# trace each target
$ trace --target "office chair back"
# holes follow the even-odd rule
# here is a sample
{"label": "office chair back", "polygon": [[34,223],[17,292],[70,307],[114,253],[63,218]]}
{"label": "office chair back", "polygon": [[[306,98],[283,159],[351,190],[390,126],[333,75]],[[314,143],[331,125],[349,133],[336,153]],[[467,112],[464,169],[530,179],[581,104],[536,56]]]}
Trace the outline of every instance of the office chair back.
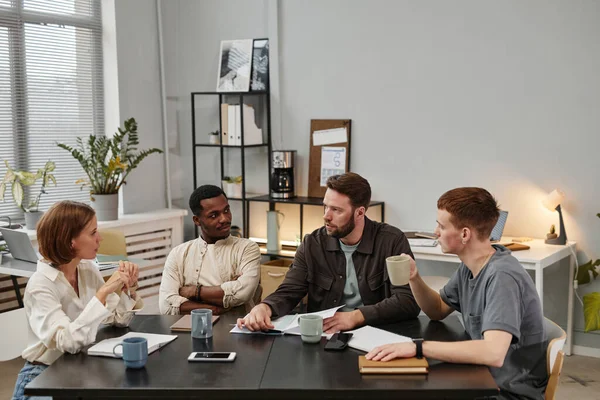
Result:
{"label": "office chair back", "polygon": [[100,246],[98,250],[98,254],[118,256],[127,256],[126,241],[123,231],[118,230],[105,229],[107,230],[98,230],[103,240],[101,241]]}
{"label": "office chair back", "polygon": [[547,358],[547,370],[549,379],[545,395],[545,400],[554,400],[559,381],[564,359],[564,353],[562,350],[567,336],[565,331],[559,326],[547,318],[545,318],[545,325],[546,337],[549,341],[546,358]]}
{"label": "office chair back", "polygon": [[0,326],[2,326],[2,340],[0,340],[0,362],[11,360],[20,356],[23,350],[27,347],[29,335],[28,328],[28,323],[24,308],[20,308],[15,310],[0,313]]}

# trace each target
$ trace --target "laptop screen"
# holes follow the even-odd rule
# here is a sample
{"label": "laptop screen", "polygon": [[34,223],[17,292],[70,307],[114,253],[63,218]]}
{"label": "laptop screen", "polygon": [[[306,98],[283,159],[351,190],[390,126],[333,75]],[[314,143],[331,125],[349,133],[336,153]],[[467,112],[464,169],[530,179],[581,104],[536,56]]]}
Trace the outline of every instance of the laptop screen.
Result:
{"label": "laptop screen", "polygon": [[500,213],[498,220],[496,224],[491,233],[490,238],[491,241],[498,241],[501,239],[506,221],[507,220],[508,212],[506,211],[501,210]]}

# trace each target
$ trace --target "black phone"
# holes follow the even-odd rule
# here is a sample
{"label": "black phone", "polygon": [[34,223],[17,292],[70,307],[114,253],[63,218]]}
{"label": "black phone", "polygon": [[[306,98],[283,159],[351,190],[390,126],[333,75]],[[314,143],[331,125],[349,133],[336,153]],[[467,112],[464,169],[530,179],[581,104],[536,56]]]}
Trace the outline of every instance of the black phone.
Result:
{"label": "black phone", "polygon": [[343,350],[347,347],[349,339],[354,335],[351,333],[344,333],[340,332],[334,334],[325,345],[324,349],[330,351],[339,351]]}

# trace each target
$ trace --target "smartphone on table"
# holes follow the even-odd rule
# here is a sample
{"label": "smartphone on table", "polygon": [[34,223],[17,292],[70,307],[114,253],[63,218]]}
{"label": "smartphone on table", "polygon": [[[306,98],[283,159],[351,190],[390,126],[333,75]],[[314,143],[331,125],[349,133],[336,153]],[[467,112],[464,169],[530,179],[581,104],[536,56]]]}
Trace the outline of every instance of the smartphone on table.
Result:
{"label": "smartphone on table", "polygon": [[188,358],[188,362],[233,362],[236,357],[236,352],[192,352]]}

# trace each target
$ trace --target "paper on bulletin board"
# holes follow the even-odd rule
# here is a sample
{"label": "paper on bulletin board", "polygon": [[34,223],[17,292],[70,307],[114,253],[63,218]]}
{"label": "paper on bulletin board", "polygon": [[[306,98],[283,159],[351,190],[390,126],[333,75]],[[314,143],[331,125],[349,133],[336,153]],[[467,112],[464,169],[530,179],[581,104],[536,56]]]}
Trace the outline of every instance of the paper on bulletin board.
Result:
{"label": "paper on bulletin board", "polygon": [[345,173],[346,161],[346,147],[321,147],[321,175],[320,186],[325,187],[328,178],[331,176]]}
{"label": "paper on bulletin board", "polygon": [[313,132],[313,146],[321,146],[330,144],[345,143],[348,141],[346,128],[333,128],[335,129],[320,130]]}

